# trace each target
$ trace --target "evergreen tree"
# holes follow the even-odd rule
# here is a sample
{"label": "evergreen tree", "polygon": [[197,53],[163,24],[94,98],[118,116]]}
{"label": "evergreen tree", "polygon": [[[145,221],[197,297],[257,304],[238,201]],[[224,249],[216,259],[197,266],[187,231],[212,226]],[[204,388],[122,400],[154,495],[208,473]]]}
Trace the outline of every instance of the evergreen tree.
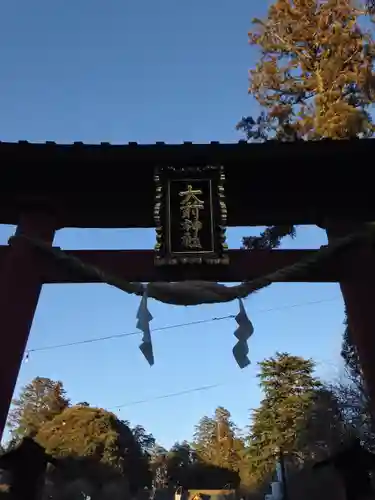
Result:
{"label": "evergreen tree", "polygon": [[253,411],[252,423],[250,427],[249,445],[250,463],[254,475],[261,480],[274,470],[277,455],[280,450],[288,456],[291,463],[299,459],[300,445],[299,440],[305,431],[316,392],[321,386],[319,380],[313,376],[314,365],[313,361],[290,355],[286,353],[276,353],[276,355],[259,363],[260,369],[259,378],[264,397],[259,408]]}
{"label": "evergreen tree", "polygon": [[95,463],[101,463],[108,466],[115,471],[126,476],[129,480],[130,488],[134,490],[151,484],[151,476],[148,469],[148,463],[144,454],[131,429],[122,421],[117,418],[114,414],[103,409],[83,406],[75,406],[68,408],[40,427],[36,439],[46,450],[50,454],[61,459],[65,457],[89,458]]}
{"label": "evergreen tree", "polygon": [[303,461],[310,459],[314,461],[324,459],[337,451],[338,448],[347,435],[344,418],[341,409],[340,402],[335,393],[330,387],[322,387],[316,390],[312,398],[310,411],[307,416],[304,428],[302,428],[298,437],[298,444],[299,454]]}
{"label": "evergreen tree", "polygon": [[8,425],[11,429],[13,438],[17,440],[29,433],[34,431],[38,431],[41,426],[50,421],[70,405],[61,381],[54,381],[48,378],[37,377],[24,387],[23,387],[18,398],[13,400],[8,419]]}
{"label": "evergreen tree", "polygon": [[213,418],[205,417],[202,418],[196,428],[194,436],[194,447],[197,453],[199,459],[207,463],[230,470],[237,471],[241,468],[241,463],[244,450],[244,444],[242,440],[239,436],[235,425],[231,419],[230,411],[222,407],[218,407]]}
{"label": "evergreen tree", "polygon": [[183,441],[182,443],[176,442],[172,447],[168,453],[168,461],[169,467],[174,468],[178,468],[187,467],[193,463],[197,460],[196,452],[187,441]]}
{"label": "evergreen tree", "polygon": [[167,470],[170,483],[175,487],[176,487],[184,483],[189,475],[191,465],[195,463],[197,459],[196,452],[187,441],[183,441],[182,443],[176,442],[169,451],[166,458],[167,464]]}
{"label": "evergreen tree", "polygon": [[195,427],[193,438],[193,445],[195,449],[200,460],[204,462],[213,463],[215,453],[214,449],[214,445],[216,438],[216,423],[214,419],[207,416],[203,416]]}
{"label": "evergreen tree", "polygon": [[345,370],[345,377],[343,381],[335,387],[336,393],[340,402],[341,410],[344,416],[346,422],[367,445],[373,448],[373,441],[375,434],[375,426],[371,411],[371,406],[364,379],[357,349],[353,342],[349,325],[346,317],[344,322],[345,328],[343,338],[341,353],[344,362]]}
{"label": "evergreen tree", "polygon": [[359,386],[361,391],[364,391],[363,382],[363,377],[359,358],[358,351],[352,340],[351,332],[348,323],[347,316],[345,313],[345,318],[344,323],[345,327],[341,351],[341,355],[343,359],[348,376],[352,382]]}
{"label": "evergreen tree", "polygon": [[[150,456],[152,452],[155,447],[155,438],[151,433],[147,433],[143,426],[137,425],[131,428],[133,435],[140,447],[145,456]],[[125,420],[121,421],[127,426],[130,427],[129,422]]]}
{"label": "evergreen tree", "polygon": [[168,453],[167,449],[157,443],[156,442],[152,448],[151,447],[150,454],[150,461],[155,464],[159,464],[158,463],[163,461],[167,455]]}
{"label": "evergreen tree", "polygon": [[231,415],[229,411],[222,407],[218,407],[215,411],[216,430],[217,434],[216,438],[217,460],[216,465],[232,470],[238,471],[241,467],[241,463],[244,446],[243,441],[238,436],[238,430],[231,419]]}

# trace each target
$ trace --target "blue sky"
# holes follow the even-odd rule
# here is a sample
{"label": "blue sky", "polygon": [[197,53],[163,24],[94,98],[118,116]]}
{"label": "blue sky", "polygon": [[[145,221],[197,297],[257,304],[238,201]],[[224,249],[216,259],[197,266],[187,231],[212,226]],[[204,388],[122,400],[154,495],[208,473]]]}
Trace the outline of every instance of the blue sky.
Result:
{"label": "blue sky", "polygon": [[[263,15],[265,3],[237,0],[235,9],[230,1],[151,2],[105,1],[56,2],[16,0],[0,4],[1,63],[0,68],[0,139],[6,142],[19,140],[69,142],[73,141],[126,143],[130,141],[179,143],[183,141],[204,142],[212,140],[231,142],[241,138],[235,130],[236,122],[255,108],[247,94],[247,72],[254,62],[254,54],[246,42],[251,17]],[[194,426],[202,415],[211,414],[219,404],[227,407],[240,427],[248,424],[249,410],[258,404],[260,396],[256,378],[256,363],[280,350],[317,359],[319,374],[327,378],[337,376],[340,364],[339,353],[342,332],[343,307],[338,286],[331,284],[282,284],[273,286],[246,300],[246,306],[256,330],[250,342],[252,365],[241,372],[232,358],[236,322],[227,320],[153,333],[156,366],[150,368],[138,350],[139,336],[33,353],[21,369],[18,388],[38,375],[62,380],[73,402],[85,400],[92,404],[109,408],[126,405],[118,411],[119,416],[144,425],[165,446],[191,436]],[[134,331],[139,300],[104,285],[53,285],[44,288],[29,340],[29,349]],[[152,248],[155,243],[153,230],[66,230],[57,233],[55,243],[65,248]],[[173,307],[150,301],[154,328],[237,313],[237,304],[189,308]],[[303,226],[296,241],[285,241],[285,248],[316,248],[326,241],[323,231]],[[153,398],[212,384],[225,384],[213,389],[159,400]],[[230,229],[229,234],[230,247],[239,247],[242,235],[250,234],[251,229]],[[4,226],[0,228],[0,243],[4,245],[15,228]]]}

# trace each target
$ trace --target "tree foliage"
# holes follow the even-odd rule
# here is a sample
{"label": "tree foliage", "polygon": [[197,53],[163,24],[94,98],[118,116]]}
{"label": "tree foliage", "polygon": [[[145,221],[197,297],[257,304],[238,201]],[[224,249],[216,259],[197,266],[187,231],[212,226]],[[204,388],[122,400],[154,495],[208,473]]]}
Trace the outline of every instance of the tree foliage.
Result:
{"label": "tree foliage", "polygon": [[[263,142],[268,140],[289,141],[331,139],[335,140],[373,137],[375,128],[369,111],[375,100],[375,81],[374,68],[375,46],[371,31],[364,29],[364,15],[374,16],[374,1],[368,1],[363,8],[356,0],[276,0],[269,8],[265,19],[255,19],[253,23],[254,28],[249,34],[250,43],[259,50],[260,56],[257,64],[250,72],[249,93],[256,99],[262,110],[258,117],[244,117],[236,127],[246,134],[248,141]],[[371,441],[375,428],[371,415],[369,401],[360,366],[357,349],[353,343],[348,325],[346,325],[342,353],[346,368],[346,380],[334,389],[336,401],[339,405],[342,419],[365,439]],[[295,237],[296,227],[290,224],[282,226],[269,226],[259,236],[243,237],[243,246],[248,249],[277,249],[285,236]]]}
{"label": "tree foliage", "polygon": [[182,443],[176,442],[166,454],[165,457],[165,462],[169,483],[175,486],[188,483],[187,480],[191,465],[197,462],[197,456],[194,450],[187,441],[183,441]]}
{"label": "tree foliage", "polygon": [[356,384],[361,386],[361,390],[364,390],[363,386],[363,376],[362,372],[357,348],[353,342],[352,335],[348,323],[347,316],[345,313],[345,317],[344,324],[345,326],[341,351],[341,355],[344,361],[346,371],[350,379]]}
{"label": "tree foliage", "polygon": [[316,390],[312,398],[310,410],[306,416],[306,420],[298,438],[299,457],[305,461],[326,459],[333,451],[338,449],[341,444],[347,437],[347,431],[339,399],[336,393],[329,387],[322,386]]}
{"label": "tree foliage", "polygon": [[37,377],[21,389],[20,396],[12,401],[12,408],[9,414],[8,423],[15,441],[32,432],[37,432],[41,426],[50,421],[69,406],[69,400],[66,395],[62,382],[58,381],[54,381],[48,378],[41,377]]}
{"label": "tree foliage", "polygon": [[237,127],[244,130],[249,140],[261,140],[274,139],[283,141],[351,138],[371,136],[375,130],[368,109],[375,99],[373,65],[375,52],[372,38],[361,26],[360,19],[367,11],[358,7],[355,0],[277,0],[269,8],[267,18],[263,20],[257,19],[253,21],[255,30],[249,33],[250,43],[260,48],[261,56],[255,68],[251,70],[249,91],[259,103],[263,110],[259,118],[245,117]]}
{"label": "tree foliage", "polygon": [[204,462],[231,470],[239,470],[240,466],[241,458],[244,448],[243,440],[237,434],[237,430],[231,418],[230,412],[226,409],[218,406],[213,417],[203,416],[195,429],[193,445],[199,459]]}
{"label": "tree foliage", "polygon": [[259,408],[254,410],[252,422],[250,429],[249,444],[250,464],[254,474],[261,480],[273,471],[280,450],[288,455],[291,463],[300,458],[299,452],[305,447],[305,443],[301,443],[301,436],[305,434],[306,425],[313,406],[314,398],[321,385],[318,379],[313,376],[314,365],[313,361],[290,355],[286,353],[276,353],[276,356],[265,360],[260,363],[260,370],[259,377],[264,396]]}
{"label": "tree foliage", "polygon": [[[155,446],[155,439],[153,435],[149,433],[147,433],[143,426],[137,425],[131,428],[132,433],[142,452],[146,456],[150,456],[151,453]],[[126,426],[130,427],[129,421],[124,420],[126,421],[122,421]]]}
{"label": "tree foliage", "polygon": [[[368,2],[364,8],[360,8],[355,0],[277,0],[269,7],[266,19],[253,19],[254,29],[249,32],[249,42],[259,50],[260,56],[255,68],[250,70],[249,92],[263,109],[258,117],[246,116],[238,123],[237,129],[243,131],[249,141],[262,142],[269,140],[287,141],[306,140],[359,138],[373,136],[374,127],[369,110],[375,101],[375,80],[373,68],[375,48],[371,33],[363,28],[362,17],[369,13],[374,13],[373,2]],[[248,249],[267,248],[277,248],[285,236],[295,236],[295,225],[269,226],[259,237],[244,237],[243,246]]]}
{"label": "tree foliage", "polygon": [[[51,467],[48,472],[48,494],[51,499],[58,499],[61,491],[68,496],[82,492],[92,497],[103,494],[107,490],[112,492],[110,497],[127,491],[131,494],[144,487],[174,488],[178,486],[188,489],[222,489],[226,486],[249,488],[266,476],[274,467],[276,446],[291,454],[292,461],[302,462],[308,458],[318,457],[335,446],[342,433],[339,409],[333,393],[321,387],[320,382],[313,376],[314,362],[279,352],[273,357],[260,363],[260,381],[264,396],[260,406],[254,413],[249,434],[244,437],[233,422],[230,412],[225,407],[218,407],[212,416],[204,416],[196,426],[192,444],[186,441],[174,444],[169,451],[156,443],[154,437],[140,425],[131,426],[128,422],[103,409],[90,407],[88,402],[70,406],[61,383],[50,381],[42,383],[43,390],[34,390],[41,384],[40,379],[36,379],[22,390],[16,407],[17,411],[13,428],[15,435],[23,435],[30,429],[37,430],[36,441],[58,460],[57,468]],[[55,387],[55,394],[59,395],[55,402],[51,396]],[[13,446],[17,446],[17,439],[13,438]]]}
{"label": "tree foliage", "polygon": [[194,463],[198,461],[197,453],[187,441],[180,442],[182,443],[177,442],[173,445],[167,455],[169,467],[172,469],[179,469],[183,467],[188,467]]}
{"label": "tree foliage", "polygon": [[375,435],[375,426],[372,414],[370,401],[363,376],[357,348],[353,342],[351,331],[346,317],[344,322],[345,328],[343,338],[341,353],[344,363],[345,370],[343,380],[335,386],[334,390],[339,400],[342,413],[348,426],[350,426],[353,432],[361,438],[368,446],[373,448],[373,443]]}
{"label": "tree foliage", "polygon": [[74,406],[66,409],[52,420],[46,423],[40,428],[36,438],[39,443],[45,448],[47,452],[55,457],[74,457],[79,458],[88,457],[96,462],[106,464],[117,470],[132,482],[131,486],[138,487],[147,482],[147,473],[148,467],[141,447],[131,429],[122,421],[117,418],[114,414],[103,409],[83,406]]}
{"label": "tree foliage", "polygon": [[248,236],[243,238],[242,242],[245,249],[256,250],[272,249],[276,249],[280,247],[282,239],[287,236],[294,238],[296,235],[296,229],[295,225],[280,225],[276,226],[270,226],[265,229],[259,236]]}
{"label": "tree foliage", "polygon": [[121,428],[121,424],[114,415],[104,410],[96,408],[78,406],[74,406],[67,409],[51,421],[45,424],[39,431],[37,437],[38,442],[46,449],[48,453],[56,457],[69,456],[88,456],[121,468],[122,466],[122,457],[120,451],[120,427],[127,435],[131,434],[130,428],[126,427]]}
{"label": "tree foliage", "polygon": [[156,465],[160,463],[164,460],[168,453],[168,450],[159,444],[155,442],[154,446],[151,449],[149,454],[151,463]]}

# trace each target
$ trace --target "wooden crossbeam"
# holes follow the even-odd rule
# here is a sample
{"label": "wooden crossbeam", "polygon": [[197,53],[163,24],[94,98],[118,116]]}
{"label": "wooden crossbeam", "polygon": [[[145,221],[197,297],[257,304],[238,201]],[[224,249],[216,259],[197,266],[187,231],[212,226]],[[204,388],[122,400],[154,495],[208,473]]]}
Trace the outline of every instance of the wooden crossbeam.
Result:
{"label": "wooden crossbeam", "polygon": [[[110,274],[118,276],[127,281],[137,281],[141,282],[199,280],[221,282],[238,282],[246,280],[252,280],[273,272],[283,267],[291,265],[317,252],[317,250],[262,250],[258,251],[234,250],[229,251],[230,264],[226,266],[208,265],[186,265],[159,267],[154,264],[154,251],[150,250],[67,250],[67,255],[73,255],[86,263],[93,265]],[[350,274],[350,268],[342,265],[340,255],[323,263],[298,277],[293,278],[292,282],[334,282],[354,278]],[[69,283],[90,283],[97,281],[66,269],[61,263],[57,263],[52,257],[45,255],[40,260],[40,270],[42,282],[46,284]],[[9,250],[8,246],[0,246],[0,266]],[[375,275],[375,271],[367,270],[367,275],[370,271]]]}
{"label": "wooden crossbeam", "polygon": [[[375,139],[354,140],[344,141],[300,141],[288,143],[276,141],[259,144],[242,142],[238,144],[194,144],[188,143],[177,145],[159,144],[149,145],[71,144],[37,143],[0,143],[0,162],[2,169],[2,182],[0,186],[0,223],[17,225],[23,213],[39,212],[53,213],[59,228],[66,227],[98,228],[155,227],[153,208],[156,189],[154,178],[154,167],[172,166],[176,167],[222,165],[226,174],[225,190],[228,215],[228,226],[261,226],[277,224],[321,224],[322,218],[368,221],[375,220],[372,184],[362,182],[367,175],[367,164],[356,161],[361,157],[374,157]],[[315,171],[307,183],[300,173],[302,163],[306,170]],[[24,164],[34,165],[27,176],[24,172]],[[94,169],[103,173],[99,176],[91,175]],[[275,170],[275,162],[283,167]],[[71,180],[74,176],[75,181],[73,190]],[[346,203],[349,196],[353,203]],[[349,168],[342,169],[344,162]],[[124,183],[124,174],[129,179]]]}

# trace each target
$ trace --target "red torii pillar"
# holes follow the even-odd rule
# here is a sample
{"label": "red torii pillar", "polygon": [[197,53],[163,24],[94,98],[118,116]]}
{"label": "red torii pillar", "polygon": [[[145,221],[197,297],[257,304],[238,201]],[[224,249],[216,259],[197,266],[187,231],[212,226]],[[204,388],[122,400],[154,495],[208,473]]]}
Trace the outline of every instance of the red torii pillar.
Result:
{"label": "red torii pillar", "polygon": [[[341,290],[347,311],[348,321],[353,341],[357,348],[363,374],[370,400],[372,413],[375,419],[375,283],[373,279],[375,264],[375,253],[374,240],[365,240],[356,244],[351,248],[343,251],[348,253],[342,257],[342,264],[351,268],[351,279],[340,283]],[[361,228],[358,223],[332,221],[325,225],[329,242],[356,231]],[[364,275],[364,269],[368,269],[368,275]]]}
{"label": "red torii pillar", "polygon": [[[0,313],[2,345],[4,346],[0,362],[0,439],[3,434],[9,409],[33,320],[43,283],[40,261],[43,256],[39,256],[28,244],[20,239],[14,242],[10,248],[2,264],[0,279]],[[21,216],[15,235],[26,235],[32,238],[38,238],[52,244],[56,229],[56,225],[53,217],[40,213],[32,213]]]}

